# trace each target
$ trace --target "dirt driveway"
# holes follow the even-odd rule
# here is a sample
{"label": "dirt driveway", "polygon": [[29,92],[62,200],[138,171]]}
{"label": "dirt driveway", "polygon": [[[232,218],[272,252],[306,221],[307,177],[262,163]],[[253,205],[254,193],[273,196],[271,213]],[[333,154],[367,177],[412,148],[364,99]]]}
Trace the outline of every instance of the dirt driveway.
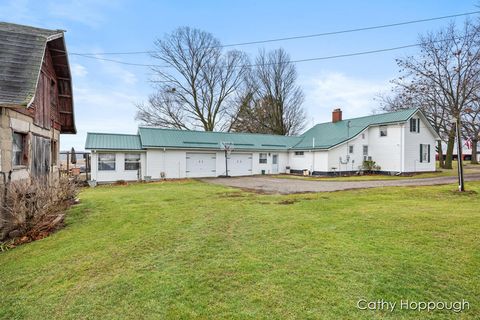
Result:
{"label": "dirt driveway", "polygon": [[[456,183],[457,177],[444,177],[413,179],[389,180],[365,181],[328,181],[293,179],[283,178],[277,178],[265,176],[250,176],[246,177],[220,178],[213,178],[201,179],[205,182],[246,189],[255,190],[268,193],[279,193],[284,194],[310,192],[327,192],[351,189],[368,188],[395,186],[413,186],[436,185]],[[465,181],[471,181],[480,180],[480,173],[471,174],[465,175]]]}

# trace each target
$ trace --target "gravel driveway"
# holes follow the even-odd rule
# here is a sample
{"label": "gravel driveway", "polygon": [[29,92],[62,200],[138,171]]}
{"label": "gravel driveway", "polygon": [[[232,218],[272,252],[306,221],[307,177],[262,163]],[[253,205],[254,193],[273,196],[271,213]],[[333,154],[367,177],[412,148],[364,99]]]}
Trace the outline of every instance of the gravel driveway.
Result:
{"label": "gravel driveway", "polygon": [[[223,178],[212,178],[202,179],[203,182],[218,184],[232,187],[236,187],[244,189],[255,190],[268,193],[279,193],[284,194],[310,192],[327,192],[351,189],[368,188],[395,186],[413,186],[436,185],[456,183],[458,177],[444,177],[394,180],[360,181],[330,181],[308,180],[297,179],[277,178],[265,176],[247,176],[243,177]],[[471,174],[465,175],[465,181],[471,181],[480,180],[480,173]]]}

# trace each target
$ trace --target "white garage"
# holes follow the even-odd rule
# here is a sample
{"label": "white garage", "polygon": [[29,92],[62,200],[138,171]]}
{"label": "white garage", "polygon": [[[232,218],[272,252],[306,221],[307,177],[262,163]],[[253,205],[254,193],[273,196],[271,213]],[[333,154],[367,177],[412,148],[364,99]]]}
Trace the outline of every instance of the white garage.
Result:
{"label": "white garage", "polygon": [[252,168],[253,164],[252,157],[253,159],[252,153],[233,153],[228,156],[228,175],[233,176],[252,175]]}
{"label": "white garage", "polygon": [[186,153],[186,177],[216,177],[216,153]]}

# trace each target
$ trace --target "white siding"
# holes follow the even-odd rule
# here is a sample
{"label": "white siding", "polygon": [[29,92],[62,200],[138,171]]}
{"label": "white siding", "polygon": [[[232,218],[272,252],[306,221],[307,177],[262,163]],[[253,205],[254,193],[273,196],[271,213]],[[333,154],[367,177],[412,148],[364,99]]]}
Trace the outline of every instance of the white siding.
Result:
{"label": "white siding", "polygon": [[[369,132],[370,131],[366,130],[361,133],[347,143],[344,143],[338,146],[333,148],[328,151],[328,171],[332,171],[333,166],[337,169],[334,171],[357,171],[363,162],[363,145],[369,145]],[[348,148],[353,145],[353,153],[350,154]],[[349,155],[349,159],[347,162],[347,155]],[[369,151],[370,153],[370,146]]]}
{"label": "white siding", "polygon": [[313,158],[314,152],[312,152],[308,150],[295,150],[299,152],[303,151],[305,153],[302,155],[295,155],[295,151],[292,150],[289,154],[289,165],[291,168],[291,170],[307,170],[311,171],[314,169],[313,166]]}
{"label": "white siding", "polygon": [[[143,177],[145,172],[145,152],[138,152],[134,151],[130,152],[108,151],[104,151],[100,152],[91,152],[91,179],[100,182],[113,182],[121,180],[128,181],[138,181],[138,174],[137,170],[125,170],[124,166],[125,160],[125,153],[140,153],[141,157],[140,161],[141,173],[141,177]],[[98,153],[111,153],[115,154],[115,170],[111,170],[106,171],[98,170]]]}
{"label": "white siding", "polygon": [[[420,133],[410,132],[410,122],[405,123],[404,136],[405,145],[404,168],[404,172],[436,171],[435,153],[436,142],[435,137],[427,127],[426,119],[419,113],[413,116],[421,119],[420,126]],[[430,144],[430,162],[420,162],[420,144]]]}
{"label": "white siding", "polygon": [[369,154],[379,167],[380,165],[381,171],[394,172],[401,172],[402,170],[401,163],[402,165],[402,128],[403,124],[393,124],[387,126],[387,136],[380,136],[380,126],[373,126],[368,129],[368,138]]}
{"label": "white siding", "polygon": [[[217,151],[173,150],[149,149],[148,148],[146,165],[147,175],[154,179],[161,179],[161,172],[165,173],[164,177],[169,179],[174,178],[186,178],[186,153],[189,152],[211,153],[212,152],[216,153],[216,176],[225,175],[225,155],[223,151]],[[266,151],[261,153],[267,153],[267,164],[259,164],[259,156],[260,152],[237,151],[236,154],[252,154],[252,169],[251,174],[260,174],[264,169],[266,174],[272,174],[272,154],[278,154],[278,169],[279,173],[285,173],[286,166],[288,165],[288,156],[287,152],[278,152]],[[229,167],[229,175],[237,175],[234,169]]]}

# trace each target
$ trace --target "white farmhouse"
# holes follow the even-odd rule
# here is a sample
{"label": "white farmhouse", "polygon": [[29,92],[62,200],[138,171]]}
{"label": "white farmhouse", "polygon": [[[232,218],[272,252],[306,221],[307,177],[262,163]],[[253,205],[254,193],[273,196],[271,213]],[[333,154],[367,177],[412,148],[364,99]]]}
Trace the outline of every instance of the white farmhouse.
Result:
{"label": "white farmhouse", "polygon": [[[438,135],[420,110],[414,109],[342,120],[342,111],[336,108],[332,114],[332,122],[318,124],[299,136],[286,136],[259,134],[192,131],[146,127],[139,127],[137,135],[97,133],[87,133],[86,149],[91,150],[91,179],[100,182],[110,182],[120,180],[153,180],[165,178],[212,177],[225,175],[236,176],[260,174],[273,174],[290,172],[299,173],[306,171],[314,175],[327,175],[340,172],[342,173],[357,172],[365,160],[374,161],[383,173],[394,174],[435,171],[435,148]],[[223,147],[225,143],[233,145],[233,151],[227,157]]]}

